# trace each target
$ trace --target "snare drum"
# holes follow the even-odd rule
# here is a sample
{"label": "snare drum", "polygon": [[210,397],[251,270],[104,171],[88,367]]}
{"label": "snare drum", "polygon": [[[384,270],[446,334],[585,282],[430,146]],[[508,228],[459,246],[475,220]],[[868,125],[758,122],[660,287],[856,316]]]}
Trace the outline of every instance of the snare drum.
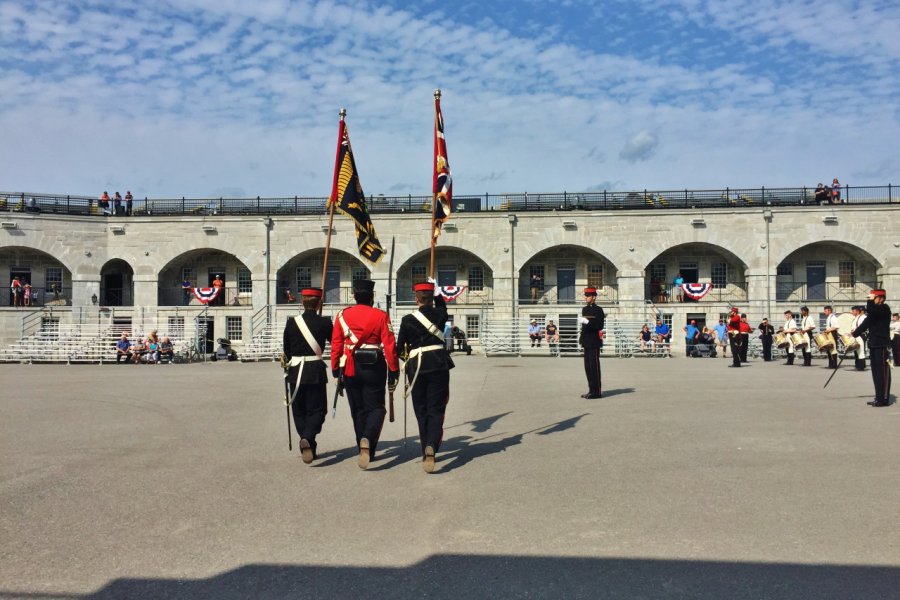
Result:
{"label": "snare drum", "polygon": [[854,351],[858,349],[859,345],[856,339],[852,335],[848,334],[841,334],[840,337],[841,343],[843,344],[845,352]]}
{"label": "snare drum", "polygon": [[791,341],[795,347],[806,347],[808,344],[808,337],[806,334],[798,333],[791,334]]}
{"label": "snare drum", "polygon": [[831,350],[834,346],[834,341],[831,335],[827,333],[820,333],[814,336],[814,341],[816,345],[820,351],[827,351]]}
{"label": "snare drum", "polygon": [[777,348],[787,348],[790,344],[787,333],[783,332],[780,332],[775,335],[774,342]]}

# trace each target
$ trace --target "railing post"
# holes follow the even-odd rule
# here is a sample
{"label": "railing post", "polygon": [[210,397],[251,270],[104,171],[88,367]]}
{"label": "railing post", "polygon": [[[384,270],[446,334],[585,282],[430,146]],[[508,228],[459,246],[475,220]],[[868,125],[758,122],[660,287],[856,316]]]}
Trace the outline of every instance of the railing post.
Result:
{"label": "railing post", "polygon": [[849,184],[845,186],[844,187],[845,196],[843,202],[849,204],[850,194],[850,188],[852,187]]}
{"label": "railing post", "polygon": [[891,195],[892,187],[890,183],[888,185],[888,200],[890,204],[892,201],[892,193]]}
{"label": "railing post", "polygon": [[607,208],[607,192],[604,188],[603,195],[604,205],[604,209]]}
{"label": "railing post", "polygon": [[70,214],[70,197],[71,196],[67,195],[66,213],[69,214]]}
{"label": "railing post", "polygon": [[183,216],[185,213],[185,199],[183,195],[182,200],[182,205],[181,212]]}
{"label": "railing post", "polygon": [[684,193],[684,206],[687,207],[688,203],[688,192],[687,188],[685,188]]}
{"label": "railing post", "polygon": [[765,186],[762,186],[761,191],[761,202],[765,204]]}
{"label": "railing post", "polygon": [[295,194],[294,201],[294,214],[298,214],[298,198]]}
{"label": "railing post", "polygon": [[257,196],[257,214],[260,214],[261,207],[260,204],[260,196]]}

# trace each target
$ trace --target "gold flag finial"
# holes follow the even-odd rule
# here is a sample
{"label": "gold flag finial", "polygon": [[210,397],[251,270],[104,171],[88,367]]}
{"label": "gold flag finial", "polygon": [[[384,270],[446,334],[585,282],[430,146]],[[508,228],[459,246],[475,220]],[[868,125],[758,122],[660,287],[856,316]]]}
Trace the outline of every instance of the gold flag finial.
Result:
{"label": "gold flag finial", "polygon": [[438,89],[435,89],[434,94],[435,99],[440,99],[442,92],[440,88],[436,88]]}
{"label": "gold flag finial", "polygon": [[345,117],[346,117],[347,113],[346,109],[342,107],[339,111],[339,115],[342,121]]}

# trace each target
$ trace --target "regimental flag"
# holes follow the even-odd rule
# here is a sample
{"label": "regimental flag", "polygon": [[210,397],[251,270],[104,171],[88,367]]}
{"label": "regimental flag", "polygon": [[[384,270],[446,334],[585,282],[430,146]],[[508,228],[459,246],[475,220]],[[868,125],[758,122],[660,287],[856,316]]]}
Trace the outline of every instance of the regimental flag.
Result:
{"label": "regimental flag", "polygon": [[434,208],[433,235],[436,239],[440,234],[443,223],[450,217],[452,205],[452,182],[451,173],[447,156],[447,151],[444,133],[444,127],[439,94],[436,94],[435,102],[434,153],[433,192],[434,196]]}
{"label": "regimental flag", "polygon": [[339,133],[332,193],[329,199],[336,209],[354,221],[357,239],[358,251],[360,256],[374,265],[380,261],[384,254],[384,250],[378,239],[369,214],[355,163],[345,122],[341,119],[339,127]]}

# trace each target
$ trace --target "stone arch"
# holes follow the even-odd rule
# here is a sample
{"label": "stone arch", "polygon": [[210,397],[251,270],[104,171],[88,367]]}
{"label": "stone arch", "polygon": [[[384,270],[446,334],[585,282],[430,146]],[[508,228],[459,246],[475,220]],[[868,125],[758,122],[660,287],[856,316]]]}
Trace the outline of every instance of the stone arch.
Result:
{"label": "stone arch", "polygon": [[[493,268],[478,255],[470,251],[456,246],[438,245],[435,249],[435,278],[440,285],[459,285],[466,286],[466,291],[455,301],[458,305],[465,304],[481,304],[493,302],[494,276]],[[396,278],[396,295],[398,304],[415,302],[411,284],[427,278],[430,265],[430,249],[419,251],[409,258],[398,268]]]}
{"label": "stone arch", "polygon": [[98,302],[100,306],[134,306],[134,269],[128,262],[120,258],[113,258],[104,263],[100,270],[100,291]]}
{"label": "stone arch", "polygon": [[[610,259],[590,247],[571,244],[560,244],[543,249],[535,253],[523,262],[519,270],[518,287],[519,304],[575,304],[580,302],[582,298],[581,289],[589,284],[598,288],[597,302],[616,303],[618,299],[617,277],[618,269]],[[535,276],[541,278],[533,280]]]}
{"label": "stone arch", "polygon": [[[72,293],[72,270],[55,256],[43,250],[28,246],[9,246],[0,247],[0,269],[3,279],[0,283],[0,306],[12,306],[14,300],[10,291],[10,285],[13,278],[18,276],[23,287],[26,283],[31,286],[29,305],[38,306],[66,305],[71,303]],[[19,302],[24,305],[24,293]]]}
{"label": "stone arch", "polygon": [[199,303],[183,285],[185,278],[191,287],[212,287],[215,276],[219,275],[224,284],[222,292],[210,305],[252,304],[252,273],[245,263],[236,255],[221,249],[208,247],[201,247],[185,251],[170,259],[160,270],[158,276],[158,305],[163,306],[186,305]]}
{"label": "stone arch", "polygon": [[[323,285],[322,272],[325,254],[325,247],[307,249],[293,256],[280,267],[276,273],[277,297],[276,303],[283,304],[295,302],[299,303],[299,290],[306,286],[321,287],[325,290],[323,298],[325,304],[351,304],[352,294],[352,281],[361,278],[372,278],[372,268],[355,255],[333,247],[329,250],[326,280]],[[387,290],[376,290],[376,296],[380,294]]]}
{"label": "stone arch", "polygon": [[881,286],[878,280],[879,271],[883,266],[873,255],[860,246],[843,241],[823,240],[796,247],[781,258],[776,266],[775,289],[776,301],[792,302],[825,301],[852,303],[864,303],[870,289]]}
{"label": "stone arch", "polygon": [[713,287],[702,300],[721,302],[746,302],[748,297],[747,276],[748,266],[746,262],[730,250],[721,246],[705,242],[687,242],[667,248],[651,260],[644,269],[644,298],[655,303],[663,303],[675,301],[680,297],[686,301],[691,301],[673,286],[676,274],[681,273],[686,283],[712,283]]}

